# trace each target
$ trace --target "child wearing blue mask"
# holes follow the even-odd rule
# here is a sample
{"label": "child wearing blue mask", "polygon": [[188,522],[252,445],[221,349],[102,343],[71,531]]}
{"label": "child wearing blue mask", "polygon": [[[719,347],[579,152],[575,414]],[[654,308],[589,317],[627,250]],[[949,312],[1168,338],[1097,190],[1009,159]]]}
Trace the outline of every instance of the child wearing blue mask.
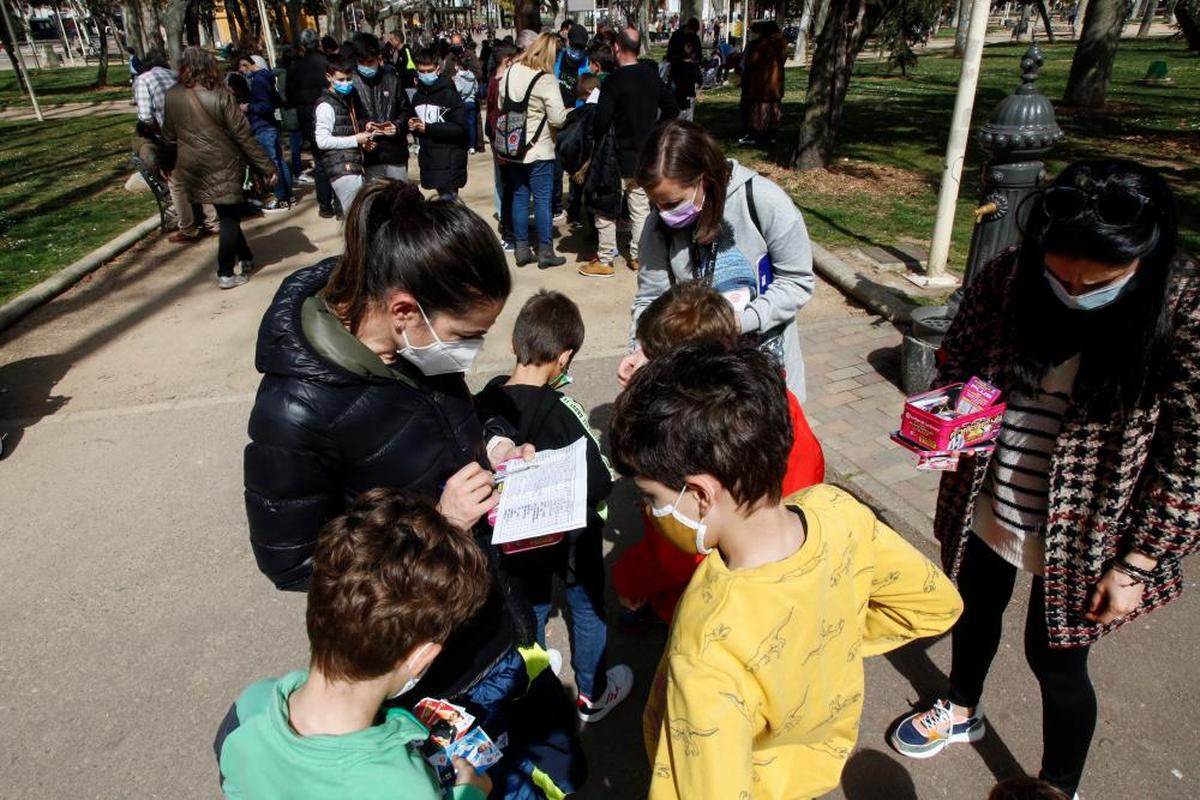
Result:
{"label": "child wearing blue mask", "polygon": [[414,60],[417,70],[417,87],[412,100],[414,115],[408,122],[408,128],[420,142],[418,155],[422,188],[436,190],[440,198],[457,199],[458,190],[467,183],[467,113],[462,99],[451,78],[440,74],[437,53],[433,48],[423,48],[416,53]]}
{"label": "child wearing blue mask", "polygon": [[375,149],[374,133],[365,129],[364,110],[354,92],[353,68],[348,61],[338,56],[329,56],[327,63],[326,75],[329,86],[318,100],[314,110],[315,140],[324,170],[330,178],[332,187],[343,211],[348,211],[364,182],[365,155]]}
{"label": "child wearing blue mask", "polygon": [[351,40],[356,62],[356,67],[352,79],[355,94],[362,111],[361,121],[367,131],[374,134],[373,148],[365,154],[364,169],[366,180],[408,180],[407,124],[413,114],[412,105],[396,70],[384,62],[383,49],[378,39],[370,33],[358,33]]}
{"label": "child wearing blue mask", "polygon": [[563,540],[551,546],[502,556],[502,568],[522,587],[537,617],[538,641],[545,647],[545,625],[550,614],[553,577],[562,581],[570,611],[572,662],[578,691],[578,715],[583,722],[598,722],[629,695],[634,677],[628,665],[606,666],[607,627],[604,610],[605,576],[602,533],[606,516],[606,500],[612,489],[612,473],[581,405],[559,391],[570,382],[569,365],[583,344],[584,327],[579,308],[564,294],[542,290],[533,296],[522,308],[514,326],[513,349],[517,362],[512,375],[494,378],[476,398],[485,415],[502,418],[518,431],[517,437],[541,450],[562,448],[584,438],[587,446],[588,519],[585,528],[567,532]]}

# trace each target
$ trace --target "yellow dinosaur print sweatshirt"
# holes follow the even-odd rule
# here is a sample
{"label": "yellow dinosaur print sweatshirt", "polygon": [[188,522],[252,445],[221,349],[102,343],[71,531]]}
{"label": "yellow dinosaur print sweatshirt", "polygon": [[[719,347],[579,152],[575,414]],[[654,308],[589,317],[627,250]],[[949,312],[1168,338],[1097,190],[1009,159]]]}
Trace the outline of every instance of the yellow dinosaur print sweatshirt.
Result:
{"label": "yellow dinosaur print sweatshirt", "polygon": [[699,566],[680,602],[644,715],[644,733],[652,765],[651,800],[678,798],[689,800],[796,800],[824,794],[838,786],[842,769],[856,741],[864,691],[863,658],[892,650],[916,638],[933,636],[948,630],[962,611],[958,592],[942,572],[847,492],[822,484],[785,499],[786,506],[803,514],[808,536],[799,550],[784,560],[751,569],[731,571],[716,551]]}

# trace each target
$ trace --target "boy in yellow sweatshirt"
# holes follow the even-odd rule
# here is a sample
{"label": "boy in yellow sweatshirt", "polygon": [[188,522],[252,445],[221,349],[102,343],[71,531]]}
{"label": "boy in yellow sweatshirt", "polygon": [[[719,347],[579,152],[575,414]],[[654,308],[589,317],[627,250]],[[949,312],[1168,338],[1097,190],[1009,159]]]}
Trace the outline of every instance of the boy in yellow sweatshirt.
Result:
{"label": "boy in yellow sweatshirt", "polygon": [[864,690],[863,658],[948,630],[961,612],[961,598],[941,571],[845,491],[823,484],[782,499],[780,489],[792,440],[783,376],[775,362],[750,345],[728,353],[707,344],[686,345],[642,368],[616,403],[610,440],[617,468],[634,478],[665,533],[680,549],[707,555],[681,599],[644,716],[644,733],[652,765],[651,800],[721,798],[808,798],[833,790],[856,740]]}

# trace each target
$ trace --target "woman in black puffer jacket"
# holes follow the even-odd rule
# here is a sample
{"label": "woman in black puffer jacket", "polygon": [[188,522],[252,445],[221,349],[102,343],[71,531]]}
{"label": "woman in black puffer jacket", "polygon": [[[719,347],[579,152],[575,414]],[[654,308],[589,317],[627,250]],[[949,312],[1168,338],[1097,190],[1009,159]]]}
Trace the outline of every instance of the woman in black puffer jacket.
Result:
{"label": "woman in black puffer jacket", "polygon": [[245,459],[245,497],[252,545],[260,569],[282,589],[305,591],[311,572],[311,557],[320,528],[361,492],[378,487],[402,488],[439,499],[439,512],[465,530],[474,529],[492,560],[492,590],[477,618],[453,633],[427,674],[396,703],[410,708],[421,697],[451,698],[466,705],[493,738],[505,737],[504,758],[490,770],[499,797],[526,797],[549,778],[561,793],[573,792],[586,778],[586,764],[577,734],[575,707],[548,666],[549,656],[536,645],[533,610],[499,570],[487,527],[476,524],[496,503],[491,470],[502,460],[533,451],[514,445],[505,422],[480,419],[464,378],[512,288],[504,253],[488,224],[460,203],[425,199],[414,184],[396,181],[374,184],[361,191],[346,216],[346,253],[286,278],[260,327],[256,364],[264,375],[251,417]]}
{"label": "woman in black puffer jacket", "polygon": [[[516,453],[504,427],[478,419],[464,376],[511,290],[511,279],[500,245],[484,221],[458,203],[426,202],[413,184],[393,182],[364,189],[346,219],[346,253],[293,274],[283,282],[260,327],[255,365],[264,374],[249,423],[250,442],[245,451],[245,497],[252,546],[260,569],[281,589],[306,591],[318,532],[359,493],[377,487],[403,488],[439,499],[439,511],[462,528],[471,529],[496,502],[489,466]],[[461,692],[497,663],[514,643],[530,639],[524,608],[508,614],[501,584],[471,633],[463,634],[460,652],[447,654],[429,675],[425,694]]]}

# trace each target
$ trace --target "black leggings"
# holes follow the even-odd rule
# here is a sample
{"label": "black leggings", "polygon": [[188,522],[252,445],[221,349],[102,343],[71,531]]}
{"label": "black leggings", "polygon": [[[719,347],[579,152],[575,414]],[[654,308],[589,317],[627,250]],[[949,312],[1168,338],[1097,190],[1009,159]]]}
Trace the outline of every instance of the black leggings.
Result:
{"label": "black leggings", "polygon": [[[1040,685],[1042,696],[1043,748],[1042,777],[1072,796],[1080,781],[1097,721],[1097,700],[1087,669],[1088,647],[1057,649],[1049,647],[1045,615],[1044,583],[1041,577],[1034,577],[1024,637],[1025,657]],[[973,707],[979,703],[985,679],[1000,642],[1003,616],[1013,591],[1018,569],[997,556],[984,541],[971,535],[957,582],[965,607],[952,632],[952,663],[949,699],[958,706]]]}
{"label": "black leggings", "polygon": [[233,276],[236,262],[240,260],[251,261],[253,258],[240,226],[243,209],[242,205],[223,205],[219,204],[214,206],[219,220],[218,261],[217,276]]}

